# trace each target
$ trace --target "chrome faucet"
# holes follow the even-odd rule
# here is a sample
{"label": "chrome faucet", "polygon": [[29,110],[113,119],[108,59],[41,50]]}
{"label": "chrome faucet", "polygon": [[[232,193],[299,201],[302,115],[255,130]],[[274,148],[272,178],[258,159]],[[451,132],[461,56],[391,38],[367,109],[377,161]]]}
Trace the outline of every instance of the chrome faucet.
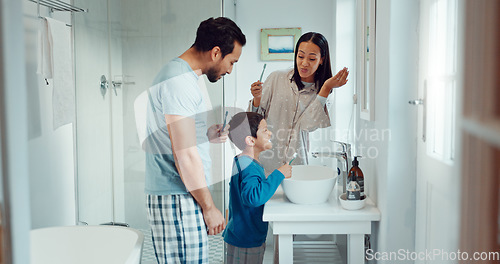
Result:
{"label": "chrome faucet", "polygon": [[339,168],[341,172],[337,181],[338,184],[342,184],[342,190],[344,194],[346,191],[347,179],[350,166],[352,162],[351,149],[351,145],[347,143],[336,141],[332,142],[337,143],[342,146],[342,151],[326,152],[312,152],[311,154],[314,158],[323,157],[332,157],[337,159],[339,165],[340,163],[340,168]]}

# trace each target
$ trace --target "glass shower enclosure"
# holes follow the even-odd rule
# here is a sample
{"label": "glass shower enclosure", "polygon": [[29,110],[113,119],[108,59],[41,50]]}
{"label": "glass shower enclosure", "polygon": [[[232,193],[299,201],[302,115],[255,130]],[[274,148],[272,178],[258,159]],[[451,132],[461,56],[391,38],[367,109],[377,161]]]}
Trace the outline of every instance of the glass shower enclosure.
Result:
{"label": "glass shower enclosure", "polygon": [[[90,12],[74,14],[74,31],[77,119],[76,123],[78,219],[79,223],[93,225],[105,224],[126,225],[144,232],[146,236],[144,248],[143,263],[153,263],[154,254],[151,247],[149,226],[147,221],[144,188],[145,154],[140,145],[137,133],[134,111],[134,101],[141,92],[148,88],[156,74],[165,63],[184,52],[194,41],[196,30],[200,22],[210,17],[222,16],[224,3],[220,0],[185,0],[181,1],[169,0],[75,0],[73,4],[86,8]],[[217,118],[208,122],[221,122],[224,96],[224,82],[220,81],[214,84],[205,82]],[[214,200],[221,211],[225,212],[224,195],[224,181],[211,185]],[[212,175],[224,175],[224,159],[213,159]],[[223,157],[224,153],[223,145],[212,145],[211,149],[213,156]],[[211,239],[220,239],[220,235]]]}

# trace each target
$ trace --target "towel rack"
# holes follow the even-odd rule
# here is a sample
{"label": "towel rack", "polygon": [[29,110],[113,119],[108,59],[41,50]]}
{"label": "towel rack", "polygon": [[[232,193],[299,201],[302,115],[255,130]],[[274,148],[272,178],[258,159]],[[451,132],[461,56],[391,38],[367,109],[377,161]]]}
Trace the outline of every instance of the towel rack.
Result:
{"label": "towel rack", "polygon": [[40,17],[39,13],[40,5],[42,5],[48,7],[53,11],[59,11],[80,12],[87,12],[89,11],[79,7],[77,7],[67,3],[60,0],[27,0],[38,4],[38,14]]}

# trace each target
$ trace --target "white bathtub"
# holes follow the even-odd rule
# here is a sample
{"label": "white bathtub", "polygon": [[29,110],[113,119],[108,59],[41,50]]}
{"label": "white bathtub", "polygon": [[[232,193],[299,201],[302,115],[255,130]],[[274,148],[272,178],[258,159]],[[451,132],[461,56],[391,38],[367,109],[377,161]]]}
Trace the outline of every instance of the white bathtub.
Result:
{"label": "white bathtub", "polygon": [[135,229],[115,226],[65,226],[36,229],[31,231],[31,264],[115,264],[136,264],[140,263],[144,238],[143,234]]}

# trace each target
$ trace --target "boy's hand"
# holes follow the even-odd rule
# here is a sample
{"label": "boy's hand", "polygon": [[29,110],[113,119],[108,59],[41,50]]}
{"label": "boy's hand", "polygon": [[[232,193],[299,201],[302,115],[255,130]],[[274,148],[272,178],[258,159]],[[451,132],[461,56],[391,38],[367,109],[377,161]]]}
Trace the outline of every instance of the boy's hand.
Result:
{"label": "boy's hand", "polygon": [[292,166],[288,165],[290,164],[286,164],[282,166],[277,169],[286,177],[284,178],[291,178],[292,174]]}

